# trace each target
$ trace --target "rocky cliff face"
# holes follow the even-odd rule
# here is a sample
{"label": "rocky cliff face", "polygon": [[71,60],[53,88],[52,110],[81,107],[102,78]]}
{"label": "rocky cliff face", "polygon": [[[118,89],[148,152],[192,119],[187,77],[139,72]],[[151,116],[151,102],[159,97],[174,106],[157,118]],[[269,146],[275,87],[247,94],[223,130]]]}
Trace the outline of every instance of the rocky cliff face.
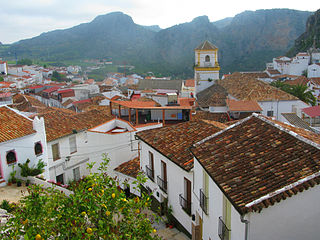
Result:
{"label": "rocky cliff face", "polygon": [[312,47],[319,48],[320,48],[320,9],[314,13],[314,14],[309,17],[306,24],[306,28],[305,32],[298,37],[295,41],[294,46],[289,50],[288,55],[288,56],[292,56],[298,53],[299,52],[304,52],[308,50]]}

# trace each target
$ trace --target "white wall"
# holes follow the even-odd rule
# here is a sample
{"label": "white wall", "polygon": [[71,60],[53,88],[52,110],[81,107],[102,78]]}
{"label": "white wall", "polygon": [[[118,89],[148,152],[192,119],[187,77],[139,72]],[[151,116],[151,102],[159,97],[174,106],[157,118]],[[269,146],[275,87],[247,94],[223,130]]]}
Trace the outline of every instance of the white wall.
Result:
{"label": "white wall", "polygon": [[[201,51],[200,53],[196,51],[195,52],[195,62],[197,65],[198,63],[200,67],[213,67],[215,64],[215,60],[219,61],[218,60],[218,58],[217,51],[212,51],[212,50],[210,51]],[[205,57],[208,55],[210,58],[210,62],[205,62]],[[200,60],[199,57],[199,53],[200,55]],[[199,59],[200,61],[200,62],[198,61]]]}
{"label": "white wall", "polygon": [[275,119],[284,122],[286,121],[284,117],[280,114],[283,113],[289,113],[294,112],[295,108],[296,109],[296,113],[300,118],[301,116],[301,108],[305,108],[310,106],[300,100],[293,100],[291,101],[262,101],[258,102],[263,111],[262,112],[263,115],[267,116],[267,111],[273,111]]}
{"label": "white wall", "polygon": [[274,205],[264,209],[259,213],[250,213],[249,240],[257,239],[262,240],[278,239],[285,240],[310,240],[319,239],[320,206],[319,204],[320,194],[320,186],[316,184],[316,186],[298,193]]}
{"label": "white wall", "polygon": [[[179,109],[175,110],[165,110],[165,120],[181,120],[183,119],[179,119],[178,113],[179,115],[179,112],[181,117],[182,111],[183,110],[177,110]],[[151,110],[151,120],[158,121],[162,121],[162,110]]]}
{"label": "white wall", "polygon": [[[83,131],[75,134],[71,134],[67,136],[48,142],[48,154],[49,172],[49,176],[50,180],[56,181],[56,176],[61,175],[59,174],[64,174],[64,183],[66,184],[70,181],[74,179],[73,170],[78,167],[80,168],[80,177],[88,174],[89,172],[87,168],[87,164],[90,159],[90,148],[88,148],[88,140],[87,133]],[[52,145],[59,142],[60,159],[53,162],[52,149]],[[70,149],[69,138],[72,136],[76,136],[77,152],[71,154]]]}
{"label": "white wall", "polygon": [[[200,206],[200,189],[203,188],[203,168],[195,158],[194,160],[194,178],[192,202],[193,210],[193,214],[198,215],[195,213],[199,214],[203,221],[203,239],[219,239],[218,233],[219,217],[223,217],[223,195],[219,188],[209,176],[209,183],[208,210],[208,214],[205,214],[202,210]],[[231,204],[231,230],[230,232],[231,236],[230,240],[243,240],[244,236],[245,224],[241,223],[239,214]],[[196,222],[193,223],[197,226]],[[260,239],[259,237],[255,239]]]}
{"label": "white wall", "polygon": [[[40,119],[36,118],[33,121],[33,128],[36,132],[36,133],[19,138],[11,140],[6,142],[0,143],[0,157],[3,179],[7,181],[10,177],[10,173],[12,172],[12,165],[17,172],[16,177],[20,177],[21,168],[18,167],[18,163],[24,164],[28,158],[30,160],[29,167],[36,165],[41,158],[47,164],[47,150],[43,118]],[[6,161],[6,156],[7,152],[13,150],[14,150],[16,154],[17,162],[12,164],[8,165]],[[39,141],[42,145],[43,153],[39,155],[35,155],[34,146]],[[44,176],[48,175],[45,171]]]}
{"label": "white wall", "polygon": [[316,64],[311,64],[313,65],[309,65],[308,68],[308,78],[316,77],[320,77],[320,65]]}
{"label": "white wall", "polygon": [[[149,165],[149,151],[153,153],[154,159],[154,170],[155,182],[154,182],[148,178],[146,185],[150,187],[153,192],[153,196],[161,203],[164,199],[160,196],[168,197],[168,206],[172,205],[173,213],[174,217],[180,222],[189,233],[191,233],[191,217],[181,208],[179,200],[179,194],[184,194],[184,176],[192,183],[193,179],[193,171],[188,172],[184,170],[180,167],[167,158],[145,143],[141,141],[140,168],[146,173],[146,165],[150,166]],[[161,161],[165,162],[167,166],[167,194],[162,191],[159,187],[157,183],[157,176],[160,175],[161,177]],[[157,192],[159,193],[159,197],[157,196]]]}
{"label": "white wall", "polygon": [[226,106],[210,106],[209,109],[210,112],[227,112],[228,110]]}

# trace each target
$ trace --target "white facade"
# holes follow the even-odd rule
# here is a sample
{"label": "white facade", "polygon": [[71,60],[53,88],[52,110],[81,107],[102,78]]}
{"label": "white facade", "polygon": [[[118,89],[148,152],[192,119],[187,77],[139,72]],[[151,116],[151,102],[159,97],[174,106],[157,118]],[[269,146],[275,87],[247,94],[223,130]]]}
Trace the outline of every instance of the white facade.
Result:
{"label": "white facade", "polygon": [[320,63],[315,63],[308,66],[308,72],[307,74],[308,78],[319,77],[320,77]]}
{"label": "white facade", "polygon": [[[46,165],[48,160],[45,131],[44,122],[43,118],[40,119],[36,117],[34,120],[28,119],[33,122],[33,130],[35,130],[35,133],[19,138],[4,142],[0,143],[0,174],[5,181],[8,181],[10,177],[10,173],[12,172],[12,166],[17,172],[16,177],[20,177],[21,168],[18,167],[18,163],[24,164],[28,158],[30,160],[29,167],[35,166],[41,159]],[[12,151],[15,153],[16,158],[16,162],[8,164],[6,158],[7,154]],[[35,144],[40,143],[42,147],[42,153],[37,155],[36,156],[35,149]],[[48,176],[47,168],[45,169],[44,176]],[[20,115],[24,117],[24,115]]]}
{"label": "white facade", "polygon": [[282,121],[280,122],[285,122],[286,120],[282,115],[282,113],[289,113],[293,112],[297,114],[300,118],[302,116],[301,111],[304,108],[308,107],[309,105],[305,103],[300,100],[289,100],[283,101],[285,100],[278,101],[274,100],[276,101],[259,101],[258,103],[262,109],[262,114],[266,116],[273,117],[275,117],[275,120]]}
{"label": "white facade", "polygon": [[[293,240],[311,240],[319,238],[319,229],[320,211],[318,199],[320,198],[320,185],[316,186],[298,193],[267,208],[263,208],[261,212],[254,212],[244,215],[244,219],[248,220],[248,235],[247,240],[268,240],[272,239]],[[219,239],[218,233],[219,217],[225,221],[229,222],[228,226],[230,236],[229,240],[241,240],[245,239],[245,224],[241,222],[240,214],[231,203],[228,207],[224,202],[226,198],[220,189],[209,176],[208,212],[208,214],[204,213],[199,203],[199,197],[200,189],[203,188],[203,175],[204,169],[195,158],[194,167],[194,179],[193,204],[193,213],[195,217],[194,225],[199,225],[199,218],[202,218],[202,224],[203,234],[202,239]],[[230,214],[226,217],[226,211],[223,209],[229,207]]]}
{"label": "white facade", "polygon": [[213,85],[215,81],[215,80],[219,79],[219,70],[220,68],[218,62],[218,49],[213,49],[215,50],[195,50],[195,59],[194,78],[196,82],[196,93],[200,92],[205,89]]}
{"label": "white facade", "polygon": [[[140,168],[146,173],[146,166],[149,166],[149,152],[153,153],[154,165],[154,182],[149,177],[145,185],[145,186],[149,187],[152,191],[153,196],[157,199],[158,202],[162,203],[166,197],[168,200],[168,206],[171,206],[173,211],[172,213],[174,217],[178,220],[187,231],[191,234],[191,218],[182,208],[180,204],[179,194],[185,195],[185,191],[184,178],[188,179],[191,183],[192,187],[193,177],[193,171],[188,172],[183,169],[179,166],[163,155],[142,141],[141,141],[140,164]],[[162,178],[161,161],[165,162],[167,171],[167,192],[162,191],[159,187],[157,177]]]}
{"label": "white facade", "polygon": [[8,73],[8,67],[7,62],[3,61],[0,60],[0,74],[2,74],[7,75]]}
{"label": "white facade", "polygon": [[[88,137],[86,131],[82,131],[77,133],[71,134],[52,141],[48,142],[48,152],[49,180],[62,183],[61,178],[66,185],[69,181],[76,180],[80,177],[88,174],[87,163],[89,163],[90,157],[90,148],[88,148]],[[53,155],[53,145],[57,146],[59,153],[59,158],[56,160],[54,160]],[[75,137],[76,149],[74,149],[70,143]]]}

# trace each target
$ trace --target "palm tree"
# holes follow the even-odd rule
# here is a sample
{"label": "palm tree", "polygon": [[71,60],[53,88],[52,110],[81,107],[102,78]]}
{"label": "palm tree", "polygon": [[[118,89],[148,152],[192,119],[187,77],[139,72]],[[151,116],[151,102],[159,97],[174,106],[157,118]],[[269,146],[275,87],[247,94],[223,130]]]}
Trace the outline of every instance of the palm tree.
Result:
{"label": "palm tree", "polygon": [[305,103],[310,104],[313,106],[316,104],[316,99],[314,95],[313,94],[313,90],[308,90],[308,86],[307,85],[299,84],[298,85],[294,85],[290,88],[289,93],[295,96]]}

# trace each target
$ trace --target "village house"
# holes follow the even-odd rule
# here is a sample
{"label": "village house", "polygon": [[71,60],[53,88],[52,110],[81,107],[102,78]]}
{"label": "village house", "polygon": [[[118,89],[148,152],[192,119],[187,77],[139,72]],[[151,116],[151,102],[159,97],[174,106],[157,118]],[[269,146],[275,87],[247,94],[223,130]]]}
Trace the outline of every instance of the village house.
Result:
{"label": "village house", "polygon": [[88,135],[87,131],[88,129],[99,125],[111,119],[112,118],[97,110],[93,110],[86,112],[77,114],[73,111],[65,109],[51,108],[37,115],[43,117],[46,129],[46,134],[48,153],[48,168],[49,174],[48,179],[65,184],[72,180],[77,180],[82,176],[88,174],[87,165],[90,159],[90,154],[91,150],[88,146]]}
{"label": "village house", "polygon": [[144,186],[147,191],[152,193],[153,197],[153,204],[160,207],[162,214],[168,206],[172,209],[172,213],[177,222],[191,234],[191,200],[193,177],[193,158],[188,149],[192,144],[206,137],[223,129],[225,125],[217,122],[200,120],[198,121],[191,121],[161,128],[139,132],[136,135],[140,141],[140,167],[149,178]]}
{"label": "village house", "polygon": [[8,65],[6,61],[2,61],[0,58],[0,75],[7,75],[8,73]]}
{"label": "village house", "polygon": [[194,144],[191,150],[194,156],[194,174],[192,204],[192,213],[193,217],[192,226],[193,239],[221,239],[225,240],[240,239],[258,239],[262,240],[277,239],[302,239],[309,240],[318,238],[318,223],[320,219],[320,210],[318,200],[320,196],[320,165],[319,161],[320,149],[320,137],[315,133],[276,121],[258,114],[254,114],[221,131]]}
{"label": "village house", "polygon": [[[284,113],[295,112],[301,118],[301,109],[309,106],[294,96],[287,93],[266,83],[246,74],[234,73],[221,80],[217,81],[218,86],[214,85],[204,91],[200,92],[197,96],[199,105],[205,107],[212,112],[219,112],[226,111],[227,107],[226,102],[225,103],[227,97],[232,100],[245,101],[253,101],[257,102],[262,110],[261,113],[266,116],[273,117],[277,120],[284,121],[284,117],[280,114]],[[253,112],[259,112],[257,108]]]}
{"label": "village house", "polygon": [[320,76],[320,63],[315,63],[313,64],[312,64],[308,66],[308,70],[307,74],[308,78],[319,78]]}
{"label": "village house", "polygon": [[[33,166],[37,164],[40,159],[47,164],[48,157],[47,154],[46,137],[45,132],[44,119],[36,117],[33,120],[21,114],[16,110],[6,106],[1,106],[0,109],[0,180],[0,186],[6,184],[10,178],[10,174],[13,170],[17,171],[16,177],[19,178],[21,169],[18,167],[18,163],[24,164],[28,159],[30,160],[29,167]],[[48,176],[48,172],[46,170],[43,175]]]}

